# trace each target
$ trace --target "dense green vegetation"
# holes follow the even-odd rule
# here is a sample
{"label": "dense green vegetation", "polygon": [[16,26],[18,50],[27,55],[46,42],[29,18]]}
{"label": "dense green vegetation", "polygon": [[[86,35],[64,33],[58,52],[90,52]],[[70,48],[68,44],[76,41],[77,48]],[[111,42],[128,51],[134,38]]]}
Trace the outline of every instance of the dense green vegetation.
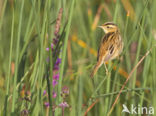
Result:
{"label": "dense green vegetation", "polygon": [[[43,116],[47,115],[60,116],[80,116],[84,115],[91,116],[106,116],[109,112],[110,116],[133,115],[135,114],[122,113],[124,103],[129,110],[133,104],[137,109],[137,113],[139,113],[138,109],[142,107],[153,107],[156,114],[156,46],[156,1],[152,0],[139,0],[135,1],[129,0],[49,0],[0,0],[0,115],[8,116],[11,115],[15,116],[20,115],[25,116],[29,115],[36,116]],[[95,27],[109,21],[116,23],[120,29],[124,44],[124,49],[122,55],[118,58],[108,63],[107,66],[109,71],[109,75],[106,75],[104,66],[101,67],[96,75],[93,79],[90,78],[90,74],[96,62],[97,50],[104,32],[99,28]],[[130,77],[119,97],[118,101],[112,109],[112,106],[121,88],[128,77]],[[149,108],[148,111],[144,110],[144,112],[140,111],[140,115],[149,115]],[[131,76],[128,76],[137,64],[139,64]],[[145,55],[149,50],[149,54],[139,63],[140,59],[145,56]]]}

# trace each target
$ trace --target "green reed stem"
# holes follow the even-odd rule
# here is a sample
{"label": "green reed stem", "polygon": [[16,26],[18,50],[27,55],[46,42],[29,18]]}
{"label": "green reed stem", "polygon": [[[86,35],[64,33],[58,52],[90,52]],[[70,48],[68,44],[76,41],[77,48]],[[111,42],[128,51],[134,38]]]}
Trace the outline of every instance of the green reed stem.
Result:
{"label": "green reed stem", "polygon": [[52,110],[49,110],[49,116],[52,116],[54,114],[52,112],[53,108],[52,93],[53,90],[52,85],[53,71],[53,62],[54,64],[53,60],[52,56],[53,56],[51,47],[52,39],[52,28],[50,24],[49,26],[50,22],[51,10],[50,12],[51,4],[51,0],[48,0],[47,4],[48,2],[48,14],[47,12],[48,18],[48,35],[49,39],[48,37],[49,45],[49,57],[50,61],[49,59],[50,66],[48,67],[50,67],[49,72],[49,77],[47,77],[48,92],[48,97],[50,105],[50,109]]}
{"label": "green reed stem", "polygon": [[11,109],[12,113],[15,111],[15,107],[16,97],[18,93],[15,92],[17,92],[16,87],[17,80],[18,70],[19,60],[19,56],[20,42],[21,29],[22,23],[22,18],[24,5],[24,1],[21,1],[22,3],[20,11],[20,15],[18,28],[17,43],[16,52],[15,67],[15,75],[13,79],[13,96],[12,107],[12,111]]}
{"label": "green reed stem", "polygon": [[7,108],[8,102],[7,104],[8,100],[9,92],[10,78],[11,68],[11,63],[12,53],[13,43],[14,29],[14,19],[15,21],[14,12],[14,7],[13,9],[12,20],[11,33],[11,38],[10,47],[9,60],[8,68],[7,79],[6,89],[6,93],[4,107],[4,116],[7,116]]}
{"label": "green reed stem", "polygon": [[[82,99],[83,95],[83,78],[81,74],[80,73],[78,84],[78,101],[77,105],[78,103],[77,108],[77,112],[78,112],[77,116],[82,116],[82,109],[81,111],[82,106],[81,108],[83,101],[83,97]],[[80,70],[81,70],[81,69],[80,68]]]}
{"label": "green reed stem", "polygon": [[[150,90],[151,92],[151,88],[133,88],[135,89],[130,89],[122,90],[121,94],[122,93],[125,93],[135,91],[141,91]],[[115,92],[114,92],[103,94],[98,95],[93,97],[93,98],[104,97],[108,97],[112,95],[116,95],[121,91],[117,91]]]}
{"label": "green reed stem", "polygon": [[[3,23],[3,22],[5,10],[6,10],[7,0],[3,0],[6,2],[4,2],[1,14],[0,19],[0,31]],[[2,1],[2,3],[3,3],[3,2]]]}

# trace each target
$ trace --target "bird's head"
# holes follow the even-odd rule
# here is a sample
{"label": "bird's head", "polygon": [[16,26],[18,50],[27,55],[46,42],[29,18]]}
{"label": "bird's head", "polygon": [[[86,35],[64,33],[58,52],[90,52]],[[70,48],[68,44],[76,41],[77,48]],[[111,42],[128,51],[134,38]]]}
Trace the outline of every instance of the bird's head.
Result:
{"label": "bird's head", "polygon": [[117,25],[111,22],[107,22],[101,25],[102,26],[97,26],[103,29],[105,33],[114,32],[118,31],[118,29]]}

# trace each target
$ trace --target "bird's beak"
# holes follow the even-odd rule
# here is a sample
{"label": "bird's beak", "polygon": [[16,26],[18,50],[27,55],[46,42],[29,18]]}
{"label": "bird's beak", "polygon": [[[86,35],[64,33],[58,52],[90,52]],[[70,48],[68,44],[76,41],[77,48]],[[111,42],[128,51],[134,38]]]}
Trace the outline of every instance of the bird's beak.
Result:
{"label": "bird's beak", "polygon": [[106,31],[105,26],[101,25],[103,26],[96,26],[102,29],[105,33],[107,33],[107,29]]}
{"label": "bird's beak", "polygon": [[103,26],[96,26],[99,28],[103,28]]}
{"label": "bird's beak", "polygon": [[102,26],[96,26],[102,29],[104,29],[104,27]]}

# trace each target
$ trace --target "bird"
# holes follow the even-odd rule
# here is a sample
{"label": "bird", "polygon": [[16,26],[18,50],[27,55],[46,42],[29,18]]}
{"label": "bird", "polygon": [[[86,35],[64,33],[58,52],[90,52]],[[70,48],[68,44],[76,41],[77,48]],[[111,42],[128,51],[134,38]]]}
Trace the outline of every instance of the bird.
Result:
{"label": "bird", "polygon": [[118,27],[115,23],[111,22],[107,22],[105,23],[100,26],[97,27],[101,28],[105,33],[105,34],[102,38],[100,44],[100,46],[98,50],[97,58],[97,62],[95,66],[94,67],[93,71],[91,73],[90,77],[92,77],[93,78],[96,73],[101,66],[103,64],[104,64],[106,72],[106,74],[108,74],[108,70],[105,63],[108,61],[112,60],[119,56],[122,53],[124,44],[122,39],[121,36],[120,31]]}

